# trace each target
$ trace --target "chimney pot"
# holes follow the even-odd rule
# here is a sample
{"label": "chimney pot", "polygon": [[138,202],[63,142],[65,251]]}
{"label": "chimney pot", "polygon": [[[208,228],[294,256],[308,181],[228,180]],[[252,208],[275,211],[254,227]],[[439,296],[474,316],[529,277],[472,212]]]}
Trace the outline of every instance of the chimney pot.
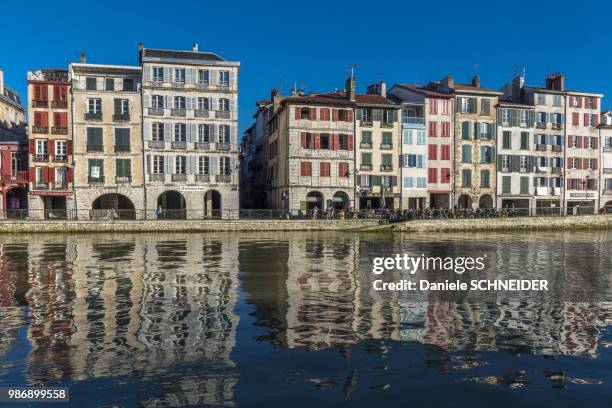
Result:
{"label": "chimney pot", "polygon": [[480,79],[479,75],[475,75],[472,80],[472,86],[476,87],[480,87]]}
{"label": "chimney pot", "polygon": [[351,101],[355,101],[355,78],[356,77],[352,76],[348,78],[347,77],[346,84],[346,90],[345,88],[347,99],[348,97]]}
{"label": "chimney pot", "polygon": [[86,63],[86,55],[85,51],[82,51],[80,58],[80,62],[82,63]]}
{"label": "chimney pot", "polygon": [[192,49],[192,52],[199,52],[199,46],[198,42],[194,42]]}

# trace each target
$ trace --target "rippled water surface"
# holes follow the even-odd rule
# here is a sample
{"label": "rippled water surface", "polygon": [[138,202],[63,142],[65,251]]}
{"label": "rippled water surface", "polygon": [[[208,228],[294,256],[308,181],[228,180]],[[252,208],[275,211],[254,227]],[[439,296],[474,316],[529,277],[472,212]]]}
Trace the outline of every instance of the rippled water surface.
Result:
{"label": "rippled water surface", "polygon": [[[607,406],[612,399],[612,303],[609,295],[612,272],[612,232],[572,233],[435,235],[405,236],[326,233],[87,235],[0,235],[0,386],[69,386],[72,407],[288,406],[487,406]],[[435,256],[487,256],[486,277],[548,278],[555,290],[540,298],[505,297],[446,301],[427,295],[418,298],[406,292],[378,292],[373,289],[372,258],[398,253],[421,254]]]}

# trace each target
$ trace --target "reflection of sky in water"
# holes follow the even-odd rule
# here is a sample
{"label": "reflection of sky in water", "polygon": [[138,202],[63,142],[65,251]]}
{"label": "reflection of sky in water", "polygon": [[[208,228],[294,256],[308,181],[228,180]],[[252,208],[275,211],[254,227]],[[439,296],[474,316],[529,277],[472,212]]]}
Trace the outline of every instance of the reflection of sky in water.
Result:
{"label": "reflection of sky in water", "polygon": [[[610,397],[609,325],[612,320],[612,302],[559,302],[568,293],[582,301],[594,294],[607,301],[611,269],[612,232],[546,234],[478,234],[447,236],[395,236],[339,234],[201,234],[183,235],[61,236],[49,235],[0,237],[0,384],[64,384],[70,386],[74,400],[97,406],[114,403],[126,406],[279,405],[311,406],[322,401],[368,405],[407,397],[403,390],[443,390],[451,396],[483,388],[497,397],[516,387],[545,395],[562,386],[570,393],[589,386],[590,398]],[[555,282],[557,291],[541,298],[500,297],[447,303],[427,294],[419,297],[405,292],[378,292],[372,289],[371,259],[377,256],[392,256],[397,253],[454,257],[487,255],[487,267],[481,276],[466,274],[465,278],[546,278]],[[432,396],[429,403],[445,405]],[[435,278],[436,271],[427,274],[429,280]]]}

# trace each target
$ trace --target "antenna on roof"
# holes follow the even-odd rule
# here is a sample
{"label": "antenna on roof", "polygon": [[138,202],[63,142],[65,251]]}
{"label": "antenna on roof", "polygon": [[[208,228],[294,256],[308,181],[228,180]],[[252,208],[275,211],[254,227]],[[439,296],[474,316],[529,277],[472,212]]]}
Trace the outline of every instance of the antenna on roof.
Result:
{"label": "antenna on roof", "polygon": [[476,63],[474,65],[474,74],[475,76],[478,75],[479,62],[477,60]]}
{"label": "antenna on roof", "polygon": [[354,73],[355,69],[357,66],[358,65],[354,64],[347,68],[346,72],[350,72],[350,78],[354,78]]}
{"label": "antenna on roof", "polygon": [[524,80],[525,79],[527,70],[526,71],[526,66],[523,66],[522,72],[522,76]]}

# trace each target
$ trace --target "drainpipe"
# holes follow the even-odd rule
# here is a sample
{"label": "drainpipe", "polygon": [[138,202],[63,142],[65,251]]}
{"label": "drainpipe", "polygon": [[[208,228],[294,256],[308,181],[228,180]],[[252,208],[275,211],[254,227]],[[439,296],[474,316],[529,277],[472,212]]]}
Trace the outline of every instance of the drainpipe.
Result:
{"label": "drainpipe", "polygon": [[560,207],[561,215],[565,215],[566,211],[567,182],[568,171],[567,160],[567,148],[568,150],[567,141],[568,113],[569,95],[565,93],[564,98],[565,105],[564,108],[564,115],[565,121],[563,135],[563,147],[564,145],[563,154],[563,168],[565,169],[561,187],[563,192],[562,197],[562,202],[560,203]]}

